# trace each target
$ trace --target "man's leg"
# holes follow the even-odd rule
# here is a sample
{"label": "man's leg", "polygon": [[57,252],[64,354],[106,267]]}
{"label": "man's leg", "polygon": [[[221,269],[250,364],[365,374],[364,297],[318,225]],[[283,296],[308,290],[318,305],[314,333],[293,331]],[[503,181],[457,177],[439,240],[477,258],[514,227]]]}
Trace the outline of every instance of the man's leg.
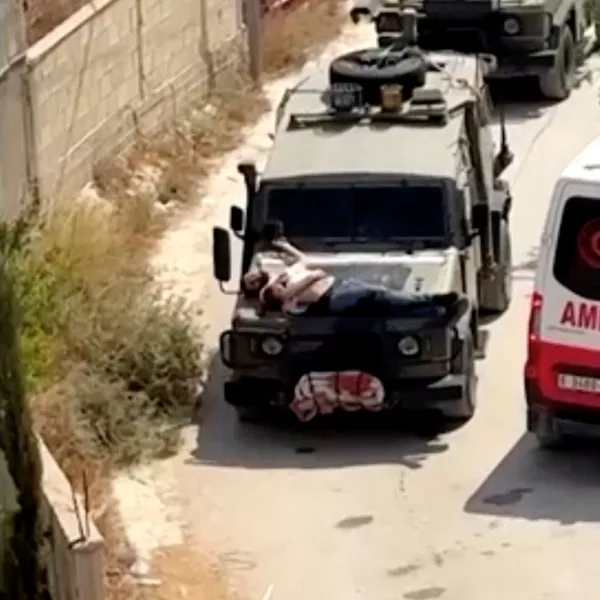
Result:
{"label": "man's leg", "polygon": [[381,294],[379,302],[382,306],[386,304],[389,311],[392,315],[405,316],[416,316],[430,318],[440,317],[456,323],[466,312],[470,305],[468,297],[455,292],[444,294],[410,294],[390,291],[386,291],[385,294]]}
{"label": "man's leg", "polygon": [[332,314],[337,315],[361,314],[365,313],[365,307],[372,303],[375,293],[374,289],[360,281],[350,280],[335,282],[330,294],[330,307]]}

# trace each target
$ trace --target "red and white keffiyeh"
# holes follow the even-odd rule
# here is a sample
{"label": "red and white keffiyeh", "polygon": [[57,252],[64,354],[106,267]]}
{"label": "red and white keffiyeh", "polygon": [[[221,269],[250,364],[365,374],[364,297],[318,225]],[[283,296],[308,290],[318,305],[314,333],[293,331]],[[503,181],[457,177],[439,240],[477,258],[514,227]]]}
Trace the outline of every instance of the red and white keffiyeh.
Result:
{"label": "red and white keffiyeh", "polygon": [[299,419],[305,422],[311,420],[319,414],[325,415],[330,414],[337,408],[352,412],[362,409],[377,411],[382,408],[385,394],[384,386],[378,378],[368,373],[357,371],[346,371],[336,372],[313,372],[303,375],[299,380],[295,388],[294,397],[289,407]]}

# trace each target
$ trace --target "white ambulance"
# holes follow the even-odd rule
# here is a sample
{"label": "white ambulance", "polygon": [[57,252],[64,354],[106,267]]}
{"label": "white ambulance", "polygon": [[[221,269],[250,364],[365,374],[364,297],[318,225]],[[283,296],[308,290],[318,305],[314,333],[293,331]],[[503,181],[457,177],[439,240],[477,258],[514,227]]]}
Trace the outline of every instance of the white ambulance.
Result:
{"label": "white ambulance", "polygon": [[565,170],[556,183],[542,236],[529,321],[527,362],[524,370],[528,430],[535,433],[541,447],[556,448],[570,436],[600,437],[600,138],[587,147]]}

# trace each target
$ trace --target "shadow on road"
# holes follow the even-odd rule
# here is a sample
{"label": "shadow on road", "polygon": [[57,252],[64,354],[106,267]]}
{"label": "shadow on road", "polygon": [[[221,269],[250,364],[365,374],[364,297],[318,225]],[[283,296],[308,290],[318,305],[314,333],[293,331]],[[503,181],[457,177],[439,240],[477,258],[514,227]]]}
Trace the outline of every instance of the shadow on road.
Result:
{"label": "shadow on road", "polygon": [[552,520],[566,525],[581,522],[600,521],[600,470],[598,466],[600,458],[600,446],[580,443],[576,448],[555,453],[540,450],[531,436],[523,435],[466,503],[464,509],[467,513],[511,517],[533,520]]}
{"label": "shadow on road", "polygon": [[539,246],[535,246],[527,253],[527,257],[521,262],[512,266],[512,275],[513,281],[534,281],[539,259]]}
{"label": "shadow on road", "polygon": [[542,117],[547,110],[555,104],[540,98],[539,88],[534,78],[517,78],[511,81],[494,82],[490,87],[492,100],[495,107],[495,122],[499,121],[500,115],[499,105],[503,107],[506,123],[517,123]]}
{"label": "shadow on road", "polygon": [[[404,422],[393,419],[388,415],[352,414],[314,424],[299,424],[288,420],[256,425],[238,423],[234,409],[225,404],[220,394],[225,370],[216,354],[211,361],[210,372],[203,401],[202,422],[198,424],[197,448],[193,452],[187,463],[251,469],[278,468],[318,469],[371,464],[397,464],[412,469],[419,469],[428,455],[444,452],[449,446],[426,434],[418,421]],[[417,428],[422,430],[422,436],[414,435]]]}
{"label": "shadow on road", "polygon": [[[523,77],[504,81],[490,82],[490,89],[492,101],[496,108],[495,121],[498,122],[500,115],[499,105],[503,107],[506,123],[518,123],[542,117],[551,108],[557,106],[557,102],[544,100],[541,96],[537,80],[533,77]],[[583,67],[577,70],[573,89],[577,89],[585,84],[593,84],[593,72],[588,68]]]}

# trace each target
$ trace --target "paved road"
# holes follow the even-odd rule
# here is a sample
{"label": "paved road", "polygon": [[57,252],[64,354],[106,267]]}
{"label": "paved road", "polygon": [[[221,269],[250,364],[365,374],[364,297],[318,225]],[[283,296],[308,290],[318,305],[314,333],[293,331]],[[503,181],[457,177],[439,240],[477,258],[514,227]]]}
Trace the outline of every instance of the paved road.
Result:
{"label": "paved road", "polygon": [[[260,599],[269,584],[274,584],[274,600],[507,600],[588,600],[600,585],[600,472],[597,453],[590,451],[555,457],[543,456],[525,433],[521,376],[525,346],[525,331],[536,246],[554,179],[564,165],[600,131],[600,112],[597,83],[584,82],[568,102],[548,108],[509,108],[509,129],[517,161],[509,172],[515,198],[512,225],[514,239],[515,293],[510,311],[490,326],[487,358],[479,363],[478,414],[468,425],[431,443],[393,432],[371,431],[301,433],[238,425],[231,409],[209,396],[205,423],[188,436],[189,453],[177,468],[194,534],[223,560],[248,597]],[[227,325],[231,305],[215,292],[208,302],[213,328]],[[229,201],[235,202],[244,196],[240,185]],[[215,368],[213,383],[220,375]]]}

